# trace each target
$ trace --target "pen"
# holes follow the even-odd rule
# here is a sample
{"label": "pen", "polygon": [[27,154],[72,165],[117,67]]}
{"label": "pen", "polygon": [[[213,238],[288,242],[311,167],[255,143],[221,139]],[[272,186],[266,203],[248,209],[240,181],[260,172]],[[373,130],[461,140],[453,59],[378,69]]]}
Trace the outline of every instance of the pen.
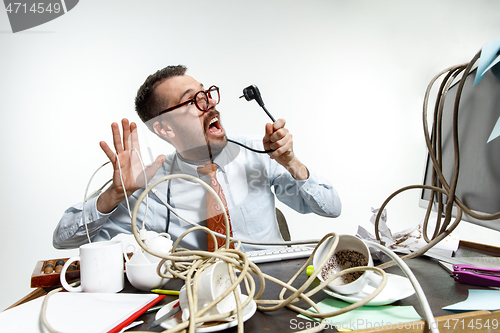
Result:
{"label": "pen", "polygon": [[155,312],[162,308],[164,305],[164,304],[162,305],[158,305],[154,306],[147,310],[146,309],[146,313],[150,313]]}
{"label": "pen", "polygon": [[158,326],[164,321],[168,319],[178,312],[181,309],[179,305],[180,305],[180,302],[178,300],[174,305],[172,309],[158,319],[151,323],[150,328],[149,326],[150,329]]}
{"label": "pen", "polygon": [[172,295],[177,296],[179,295],[179,291],[169,290],[158,289],[154,289],[150,291],[153,293],[164,295]]}

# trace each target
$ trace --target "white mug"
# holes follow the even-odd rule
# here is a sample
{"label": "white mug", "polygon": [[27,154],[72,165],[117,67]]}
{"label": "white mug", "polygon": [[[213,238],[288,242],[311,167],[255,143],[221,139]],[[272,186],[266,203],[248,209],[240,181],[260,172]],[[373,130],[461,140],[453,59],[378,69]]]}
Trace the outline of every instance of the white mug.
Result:
{"label": "white mug", "polygon": [[[367,266],[373,267],[373,261],[369,250],[365,243],[360,239],[354,236],[348,235],[339,235],[339,241],[330,261],[326,263],[322,270],[316,277],[323,283],[330,276],[350,267]],[[348,295],[362,291],[368,283],[376,287],[381,283],[382,277],[373,271],[366,270],[358,273],[353,273],[345,274],[335,279],[328,284],[329,289],[340,294]],[[332,237],[323,242],[318,248],[313,259],[313,267],[316,270],[327,254],[335,239]],[[326,273],[326,278],[322,275]]]}
{"label": "white mug", "polygon": [[[60,274],[60,280],[62,285],[67,291],[74,292],[88,292],[113,293],[121,291],[124,286],[124,266],[122,245],[120,241],[104,241],[102,242],[96,242],[82,245],[79,249],[79,256],[71,257],[65,264]],[[70,264],[76,261],[80,261],[80,286],[76,287],[71,287],[67,282],[65,276],[66,271]]]}
{"label": "white mug", "polygon": [[[224,292],[232,285],[228,270],[228,264],[222,261],[218,261],[206,269],[200,274],[197,291],[198,291],[198,295],[193,295],[193,297],[198,297],[198,311],[205,307]],[[203,316],[226,313],[236,309],[236,302],[233,291],[214,306],[211,310],[207,311]],[[179,296],[180,306],[182,310],[182,320],[185,321],[189,319],[189,312],[186,288],[185,285],[181,288]],[[241,291],[239,286],[237,286],[237,293],[241,298]]]}

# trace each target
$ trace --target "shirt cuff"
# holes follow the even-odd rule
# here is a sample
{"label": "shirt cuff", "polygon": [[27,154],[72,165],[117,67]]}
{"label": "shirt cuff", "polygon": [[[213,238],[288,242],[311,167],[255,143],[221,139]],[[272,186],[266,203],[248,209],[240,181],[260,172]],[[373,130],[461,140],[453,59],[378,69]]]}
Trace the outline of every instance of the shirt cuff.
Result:
{"label": "shirt cuff", "polygon": [[309,179],[302,181],[297,181],[299,188],[303,195],[304,199],[308,200],[312,199],[317,205],[320,209],[329,215],[333,213],[331,205],[328,204],[325,199],[326,199],[323,192],[324,190],[328,191],[332,191],[332,186],[328,183],[322,180],[320,176],[316,172],[309,170]]}

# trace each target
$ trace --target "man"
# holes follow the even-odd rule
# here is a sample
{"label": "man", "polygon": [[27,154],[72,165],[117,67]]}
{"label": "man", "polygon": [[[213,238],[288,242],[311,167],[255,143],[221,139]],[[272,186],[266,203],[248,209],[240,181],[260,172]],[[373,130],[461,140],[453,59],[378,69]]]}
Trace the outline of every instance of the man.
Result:
{"label": "man", "polygon": [[[285,127],[285,121],[281,118],[273,124],[266,124],[264,139],[260,141],[239,137],[228,140],[216,107],[220,97],[218,88],[213,86],[205,90],[203,85],[187,74],[185,66],[169,66],[148,77],[139,90],[136,99],[136,110],[141,119],[157,135],[175,147],[176,152],[168,156],[159,155],[154,163],[143,171],[139,158],[140,154],[136,124],[122,120],[123,138],[117,123],[112,124],[114,151],[104,142],[99,143],[114,167],[113,182],[100,196],[89,199],[85,204],[86,221],[83,221],[83,204],[77,204],[65,212],[54,233],[53,243],[56,248],[73,248],[87,242],[89,238],[95,241],[110,239],[118,234],[131,232],[129,211],[135,205],[147,178],[150,183],[166,175],[180,173],[199,177],[208,183],[215,182],[200,171],[200,167],[213,165],[217,184],[221,186],[231,225],[231,232],[235,238],[264,242],[278,242],[282,240],[276,221],[274,197],[301,213],[314,213],[329,217],[337,217],[341,210],[341,203],[336,191],[329,183],[303,165],[294,153],[292,136]],[[141,203],[138,218],[138,227],[142,226],[142,218],[148,231],[167,232],[175,239],[191,227],[184,219],[203,225],[210,219],[206,190],[198,184],[181,179],[176,179],[155,188],[154,196],[149,193],[148,201]],[[180,245],[187,248],[207,249],[207,234],[202,231],[194,231],[184,238]],[[259,154],[244,148],[240,144],[248,146],[255,150],[263,147],[269,154]],[[264,247],[244,244],[241,248],[246,251]],[[169,212],[164,203],[170,204],[182,219]]]}

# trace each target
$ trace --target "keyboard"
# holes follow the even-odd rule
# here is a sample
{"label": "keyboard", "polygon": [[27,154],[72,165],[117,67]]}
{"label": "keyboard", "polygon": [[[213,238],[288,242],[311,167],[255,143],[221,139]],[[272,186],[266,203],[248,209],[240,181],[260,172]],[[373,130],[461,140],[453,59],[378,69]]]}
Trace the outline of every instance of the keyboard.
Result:
{"label": "keyboard", "polygon": [[301,258],[305,258],[310,256],[314,250],[314,247],[304,246],[293,246],[291,247],[281,248],[260,250],[247,252],[245,253],[251,262],[259,263],[279,261],[293,259]]}

